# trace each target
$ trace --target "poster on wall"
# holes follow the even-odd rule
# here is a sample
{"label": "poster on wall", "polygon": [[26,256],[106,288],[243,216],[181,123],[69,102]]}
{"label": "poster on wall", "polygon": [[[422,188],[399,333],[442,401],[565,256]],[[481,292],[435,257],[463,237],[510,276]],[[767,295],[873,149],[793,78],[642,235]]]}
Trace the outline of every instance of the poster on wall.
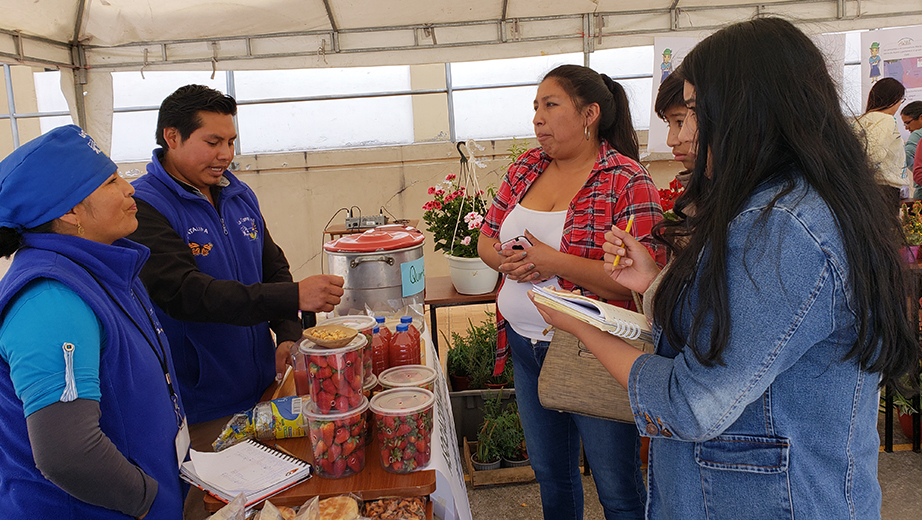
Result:
{"label": "poster on wall", "polygon": [[651,107],[651,116],[649,129],[647,149],[648,153],[671,153],[671,147],[666,144],[667,132],[667,127],[664,121],[657,116],[654,109],[656,96],[660,85],[664,79],[676,69],[690,50],[696,45],[698,39],[685,37],[656,37],[654,41],[654,68]]}
{"label": "poster on wall", "polygon": [[[876,30],[861,32],[861,76],[862,110],[864,110],[869,92],[874,83],[885,77],[894,78],[901,82],[906,89],[905,100],[898,111],[909,102],[922,99],[922,26],[911,26],[909,27]],[[905,140],[908,135],[901,123],[899,126]]]}

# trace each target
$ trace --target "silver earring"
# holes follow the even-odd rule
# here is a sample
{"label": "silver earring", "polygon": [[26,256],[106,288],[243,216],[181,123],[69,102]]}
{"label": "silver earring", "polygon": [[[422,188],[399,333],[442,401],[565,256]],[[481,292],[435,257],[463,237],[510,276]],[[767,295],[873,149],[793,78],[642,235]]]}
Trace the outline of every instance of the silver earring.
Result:
{"label": "silver earring", "polygon": [[584,134],[587,141],[591,139],[590,131],[587,124],[587,126],[584,129]]}

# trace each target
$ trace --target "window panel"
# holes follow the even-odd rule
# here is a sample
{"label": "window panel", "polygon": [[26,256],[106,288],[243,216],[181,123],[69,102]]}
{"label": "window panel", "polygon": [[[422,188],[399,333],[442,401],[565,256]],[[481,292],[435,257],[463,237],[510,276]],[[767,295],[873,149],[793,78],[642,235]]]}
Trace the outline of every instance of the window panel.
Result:
{"label": "window panel", "polygon": [[583,64],[583,57],[582,53],[573,53],[557,55],[455,63],[451,63],[452,88],[528,83],[538,83],[547,72],[560,65],[567,64]]}
{"label": "window panel", "polygon": [[590,66],[597,72],[606,74],[613,78],[621,76],[635,76],[640,74],[653,76],[654,46],[628,47],[600,50],[590,54]]}
{"label": "window panel", "polygon": [[142,161],[150,159],[152,150],[157,147],[155,138],[158,112],[154,111],[133,112],[117,113],[113,114],[112,143],[112,159],[117,162]]}
{"label": "window panel", "polygon": [[477,139],[500,139],[514,137],[534,137],[533,123],[534,109],[533,103],[537,92],[537,86],[529,86],[460,91],[454,93],[454,106],[456,133],[458,140]]}
{"label": "window panel", "polygon": [[[61,80],[60,71],[33,72],[33,78],[36,95],[38,112],[46,112],[69,111],[68,105],[61,88]],[[43,123],[43,132],[45,131]]]}
{"label": "window panel", "polygon": [[[226,76],[223,71],[215,75],[215,79],[211,80],[211,72],[201,71],[146,71],[143,78],[139,72],[112,72],[113,92],[113,103],[115,108],[140,107],[154,106],[159,107],[163,100],[181,86],[192,84],[204,85],[226,93]],[[156,129],[153,125],[151,132]]]}
{"label": "window panel", "polygon": [[370,67],[258,71],[235,71],[235,87],[238,101],[292,97],[304,97],[330,95],[344,95],[362,93],[405,91],[411,89],[410,76],[410,68],[406,66],[389,66],[385,67]]}
{"label": "window panel", "polygon": [[238,115],[241,148],[243,154],[304,150],[408,144],[414,141],[411,96],[392,97],[245,105],[239,106]]}

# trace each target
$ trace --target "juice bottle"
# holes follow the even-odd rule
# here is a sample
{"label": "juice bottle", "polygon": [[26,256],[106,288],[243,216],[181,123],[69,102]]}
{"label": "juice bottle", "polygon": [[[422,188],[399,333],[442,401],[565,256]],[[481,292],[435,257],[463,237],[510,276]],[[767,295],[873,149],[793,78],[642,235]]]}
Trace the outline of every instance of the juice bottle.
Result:
{"label": "juice bottle", "polygon": [[415,339],[418,344],[420,341],[420,332],[418,328],[413,325],[413,318],[410,316],[404,316],[399,320],[404,324],[408,324],[408,330]]}
{"label": "juice bottle", "polygon": [[372,373],[376,376],[390,367],[389,362],[389,344],[385,339],[377,324],[373,329],[372,342]]}
{"label": "juice bottle", "polygon": [[421,358],[419,341],[415,341],[409,330],[407,324],[402,323],[397,326],[397,331],[392,339],[389,351],[389,366],[393,367],[414,364],[420,364]]}
{"label": "juice bottle", "polygon": [[385,316],[376,316],[375,319],[380,329],[380,332],[383,336],[388,345],[389,345],[393,336],[392,332],[385,324]]}

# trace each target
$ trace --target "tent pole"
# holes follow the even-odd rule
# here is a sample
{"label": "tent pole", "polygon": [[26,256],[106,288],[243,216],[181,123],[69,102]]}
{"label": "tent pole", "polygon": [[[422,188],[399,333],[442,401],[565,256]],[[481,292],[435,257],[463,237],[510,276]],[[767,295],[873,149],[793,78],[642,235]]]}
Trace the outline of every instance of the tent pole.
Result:
{"label": "tent pole", "polygon": [[72,62],[74,66],[73,72],[74,76],[75,106],[77,114],[77,120],[76,124],[82,128],[87,128],[85,98],[85,86],[87,82],[86,59],[84,46],[78,44],[72,45]]}

